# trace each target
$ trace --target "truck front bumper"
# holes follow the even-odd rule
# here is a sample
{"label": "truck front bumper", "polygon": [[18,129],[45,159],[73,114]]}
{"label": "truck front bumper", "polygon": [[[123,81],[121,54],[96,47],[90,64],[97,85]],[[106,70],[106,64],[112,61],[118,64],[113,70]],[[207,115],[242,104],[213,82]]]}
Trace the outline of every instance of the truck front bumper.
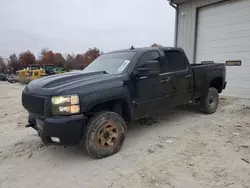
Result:
{"label": "truck front bumper", "polygon": [[42,119],[36,118],[36,123],[35,127],[38,132],[38,134],[42,139],[45,143],[51,143],[65,145],[77,144],[78,143],[82,140],[83,127],[85,126],[86,121],[86,117],[81,115],[77,116],[73,116],[49,118]]}

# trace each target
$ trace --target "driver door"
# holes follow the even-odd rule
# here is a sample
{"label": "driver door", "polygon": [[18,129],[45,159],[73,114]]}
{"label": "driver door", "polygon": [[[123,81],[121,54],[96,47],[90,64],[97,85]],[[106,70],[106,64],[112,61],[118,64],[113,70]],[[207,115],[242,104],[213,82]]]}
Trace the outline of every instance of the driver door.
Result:
{"label": "driver door", "polygon": [[[147,115],[149,113],[151,113],[161,106],[162,98],[163,98],[165,94],[164,90],[162,86],[161,79],[159,74],[156,74],[152,75],[143,75],[145,76],[138,75],[136,76],[134,84],[135,88],[135,96],[134,100],[135,104],[135,111],[136,117],[143,117]],[[158,60],[158,65],[154,65],[159,68],[159,73],[160,71],[160,66],[161,56],[158,51],[151,51],[143,54],[138,63],[135,69],[140,68],[145,68],[150,61],[155,61],[155,64]]]}

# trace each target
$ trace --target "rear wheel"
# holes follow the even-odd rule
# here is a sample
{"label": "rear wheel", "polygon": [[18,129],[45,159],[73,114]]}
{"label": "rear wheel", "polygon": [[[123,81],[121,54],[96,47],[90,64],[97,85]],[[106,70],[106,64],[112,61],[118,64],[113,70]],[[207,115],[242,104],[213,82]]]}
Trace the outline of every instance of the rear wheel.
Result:
{"label": "rear wheel", "polygon": [[215,113],[218,107],[219,101],[219,97],[218,90],[216,88],[210,87],[212,88],[209,88],[207,93],[202,97],[201,98],[201,107],[203,112],[207,114],[211,114]]}
{"label": "rear wheel", "polygon": [[113,112],[106,111],[108,112],[102,112],[98,113],[91,118],[83,134],[83,143],[85,148],[87,152],[91,157],[99,159],[102,158],[115,154],[120,151],[121,146],[122,147],[126,135],[127,127],[126,129],[126,124],[122,117],[118,114]]}

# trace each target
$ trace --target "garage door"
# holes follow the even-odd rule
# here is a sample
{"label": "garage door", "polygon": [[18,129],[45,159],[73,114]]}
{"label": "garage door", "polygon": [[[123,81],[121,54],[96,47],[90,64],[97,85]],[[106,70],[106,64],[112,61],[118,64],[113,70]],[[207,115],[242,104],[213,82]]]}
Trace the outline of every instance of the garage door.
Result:
{"label": "garage door", "polygon": [[228,86],[225,92],[226,95],[229,95],[250,98],[250,0],[236,0],[224,3],[202,8],[199,10],[198,19],[197,42],[196,63],[200,63],[202,61],[206,61],[213,60],[216,62],[225,62],[229,60],[242,60],[242,66],[233,66],[227,67],[227,76]]}

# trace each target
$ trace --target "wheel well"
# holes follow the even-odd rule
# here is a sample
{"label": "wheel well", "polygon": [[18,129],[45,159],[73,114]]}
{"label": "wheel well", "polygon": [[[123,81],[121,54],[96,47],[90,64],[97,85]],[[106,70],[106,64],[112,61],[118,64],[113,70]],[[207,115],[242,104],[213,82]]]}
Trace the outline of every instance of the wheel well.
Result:
{"label": "wheel well", "polygon": [[131,121],[131,118],[128,103],[124,100],[110,100],[112,101],[107,101],[96,105],[89,110],[88,114],[91,115],[95,114],[96,113],[101,111],[106,110],[112,111],[117,113],[126,121]]}
{"label": "wheel well", "polygon": [[212,79],[212,81],[210,83],[210,87],[213,87],[217,89],[220,94],[222,92],[223,84],[223,78],[219,77],[216,78]]}

